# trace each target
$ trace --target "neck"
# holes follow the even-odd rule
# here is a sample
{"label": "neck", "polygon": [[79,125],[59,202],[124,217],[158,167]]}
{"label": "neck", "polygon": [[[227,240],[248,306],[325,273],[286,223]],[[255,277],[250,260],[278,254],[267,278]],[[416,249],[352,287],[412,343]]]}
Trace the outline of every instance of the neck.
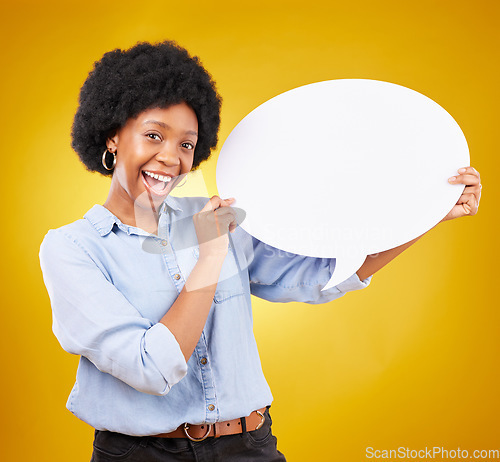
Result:
{"label": "neck", "polygon": [[124,224],[142,229],[151,234],[157,234],[159,214],[159,205],[152,202],[149,204],[139,204],[139,201],[133,202],[127,194],[123,195],[111,188],[107,198],[103,206],[116,216]]}

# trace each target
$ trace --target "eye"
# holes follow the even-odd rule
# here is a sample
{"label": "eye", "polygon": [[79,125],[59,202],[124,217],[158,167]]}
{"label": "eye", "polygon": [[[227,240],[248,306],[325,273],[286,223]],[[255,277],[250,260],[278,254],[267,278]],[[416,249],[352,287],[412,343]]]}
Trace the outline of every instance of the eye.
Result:
{"label": "eye", "polygon": [[159,134],[155,133],[147,133],[146,136],[153,140],[157,141],[161,141],[161,136]]}
{"label": "eye", "polygon": [[195,146],[191,143],[189,142],[185,142],[181,144],[182,147],[190,150],[193,150]]}

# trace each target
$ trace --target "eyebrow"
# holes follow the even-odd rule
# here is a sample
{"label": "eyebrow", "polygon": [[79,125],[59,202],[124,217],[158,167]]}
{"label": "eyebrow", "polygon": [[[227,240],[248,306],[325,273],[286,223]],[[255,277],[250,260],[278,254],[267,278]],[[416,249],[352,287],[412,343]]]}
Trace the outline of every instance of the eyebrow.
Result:
{"label": "eyebrow", "polygon": [[[155,124],[160,126],[164,128],[169,128],[171,127],[167,124],[166,124],[163,122],[155,120],[148,120],[144,122],[143,125],[148,124]],[[198,133],[195,131],[189,130],[184,133],[189,134],[190,134],[198,137]]]}

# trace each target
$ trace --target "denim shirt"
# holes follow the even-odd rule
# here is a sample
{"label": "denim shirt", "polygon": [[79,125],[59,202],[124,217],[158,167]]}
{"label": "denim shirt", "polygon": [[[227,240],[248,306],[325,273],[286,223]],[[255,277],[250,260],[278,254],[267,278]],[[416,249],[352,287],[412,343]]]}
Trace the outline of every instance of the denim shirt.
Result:
{"label": "denim shirt", "polygon": [[160,320],[175,301],[198,258],[198,246],[192,216],[202,209],[209,198],[176,198],[168,196],[160,211],[157,236],[123,223],[102,205],[95,205],[79,220],[47,233],[40,247],[40,261],[53,312],[53,332],[66,352],[81,356],[75,383],[67,402],[68,410],[95,428],[133,435],[152,435],[172,431],[184,423],[213,423],[248,415],[254,410],[272,404],[272,394],[264,377],[253,332],[250,294],[275,302],[296,301],[315,304],[329,302],[350,291],[365,288],[372,277],[360,282],[356,274],[337,286],[321,292],[335,268],[335,259],[307,257],[285,253],[255,239],[238,226],[230,236],[229,246],[206,323],[195,350],[187,363],[173,334]]}

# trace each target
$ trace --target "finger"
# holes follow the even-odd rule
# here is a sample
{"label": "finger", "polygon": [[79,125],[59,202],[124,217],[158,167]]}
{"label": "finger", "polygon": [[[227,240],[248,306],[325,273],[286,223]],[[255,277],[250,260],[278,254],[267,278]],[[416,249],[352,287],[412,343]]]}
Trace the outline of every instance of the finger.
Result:
{"label": "finger", "polygon": [[472,174],[480,178],[480,175],[478,171],[474,168],[470,166],[466,166],[468,167],[463,167],[459,169],[458,168],[458,173],[461,174]]}
{"label": "finger", "polygon": [[234,204],[235,198],[229,198],[227,199],[223,199],[221,203],[221,207],[225,207],[230,206],[233,202]]}
{"label": "finger", "polygon": [[214,210],[203,210],[194,216],[196,216],[200,219],[201,218],[206,220],[210,223],[214,223],[218,222],[220,224],[228,223],[233,220],[235,213],[231,207],[220,207]]}
{"label": "finger", "polygon": [[480,183],[479,185],[471,186],[466,186],[464,189],[463,194],[472,194],[474,195],[476,199],[477,205],[479,205],[479,203],[481,195],[481,189],[482,187]]}
{"label": "finger", "polygon": [[[237,207],[231,206],[232,207],[228,207],[219,209],[219,210],[221,214],[224,209],[225,213],[230,213],[234,216],[234,220],[236,224],[236,226],[240,226],[246,218],[246,214],[245,210],[242,209]],[[233,223],[233,219],[231,222]]]}
{"label": "finger", "polygon": [[214,213],[217,215],[222,217],[223,216],[230,215],[234,216],[235,212],[232,207],[226,206],[225,207],[221,207],[215,210]]}
{"label": "finger", "polygon": [[220,225],[224,230],[230,228],[231,224],[236,223],[236,215],[234,210],[230,207],[218,208],[214,213]]}
{"label": "finger", "polygon": [[220,202],[213,210],[224,207],[229,207],[235,200],[234,198],[231,198],[227,199],[220,199]]}
{"label": "finger", "polygon": [[469,205],[467,204],[455,204],[449,214],[447,215],[451,217],[449,218],[452,219],[469,215],[471,215],[471,209]]}
{"label": "finger", "polygon": [[216,219],[221,227],[225,230],[229,227],[231,223],[235,221],[235,217],[231,214],[227,214],[219,215],[216,213],[215,215]]}
{"label": "finger", "polygon": [[466,215],[470,215],[472,211],[471,206],[470,208],[469,204],[461,204],[463,208]]}
{"label": "finger", "polygon": [[471,174],[460,174],[462,175],[454,176],[449,178],[448,181],[453,184],[479,185],[480,184],[480,180],[478,176]]}
{"label": "finger", "polygon": [[457,203],[457,205],[461,205],[465,214],[474,215],[477,211],[478,206],[476,198],[474,194],[462,194]]}
{"label": "finger", "polygon": [[206,205],[205,205],[201,211],[201,212],[212,211],[220,207],[222,200],[219,196],[215,195],[209,199],[209,200]]}
{"label": "finger", "polygon": [[477,184],[479,185],[470,185],[465,187],[464,189],[464,193],[472,193],[478,195],[480,195],[481,191],[481,184]]}

